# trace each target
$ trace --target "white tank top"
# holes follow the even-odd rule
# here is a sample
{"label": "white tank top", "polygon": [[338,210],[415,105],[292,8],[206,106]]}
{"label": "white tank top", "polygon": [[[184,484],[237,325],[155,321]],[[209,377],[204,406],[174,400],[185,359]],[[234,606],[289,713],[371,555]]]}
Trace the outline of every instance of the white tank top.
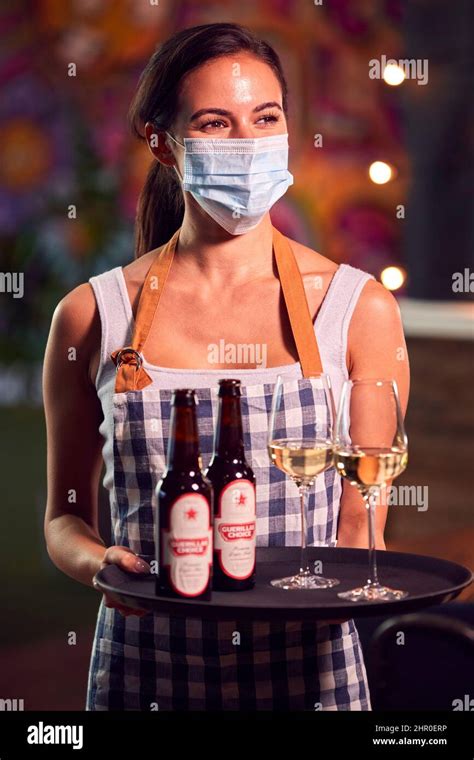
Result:
{"label": "white tank top", "polygon": [[[104,417],[99,429],[105,441],[102,452],[105,466],[103,485],[110,491],[113,483],[113,400],[115,380],[115,366],[110,358],[110,352],[131,344],[134,320],[122,268],[119,266],[89,279],[96,299],[101,321],[101,345],[99,365],[95,382]],[[348,379],[346,360],[348,330],[352,315],[363,287],[368,279],[376,279],[370,274],[346,264],[341,264],[334,275],[314,321],[314,326],[324,372],[330,376],[337,405],[344,380]],[[213,387],[223,375],[224,369],[182,369],[162,367],[150,364],[145,359],[144,366],[157,388],[202,387]],[[281,366],[251,369],[232,369],[232,376],[241,380],[242,384],[274,383],[278,374],[299,378],[303,375],[299,362]]]}

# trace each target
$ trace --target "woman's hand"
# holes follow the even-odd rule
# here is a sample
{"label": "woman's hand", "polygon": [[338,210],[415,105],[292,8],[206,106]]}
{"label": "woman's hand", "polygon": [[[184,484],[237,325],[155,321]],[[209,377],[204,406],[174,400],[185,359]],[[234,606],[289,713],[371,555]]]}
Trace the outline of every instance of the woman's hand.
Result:
{"label": "woman's hand", "polygon": [[[108,565],[113,564],[128,572],[139,573],[151,573],[150,565],[140,558],[127,547],[123,546],[110,546],[105,553],[100,568],[101,570]],[[133,615],[140,616],[147,614],[149,610],[138,608],[133,608],[117,602],[105,593],[104,594],[105,606],[111,608],[115,608],[125,616]],[[94,587],[98,587],[94,576],[93,583]]]}

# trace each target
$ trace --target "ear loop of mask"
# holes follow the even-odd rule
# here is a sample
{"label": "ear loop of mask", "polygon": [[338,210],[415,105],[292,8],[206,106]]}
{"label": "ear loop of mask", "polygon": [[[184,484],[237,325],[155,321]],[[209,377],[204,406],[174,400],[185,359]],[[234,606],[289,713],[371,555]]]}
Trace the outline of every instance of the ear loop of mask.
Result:
{"label": "ear loop of mask", "polygon": [[[165,130],[165,134],[169,137],[177,144],[184,148],[186,146],[185,145],[176,140],[169,132]],[[181,183],[182,181],[183,183],[183,179],[180,175],[178,169],[176,165],[175,164],[172,168],[174,169]],[[162,131],[160,127],[155,123],[153,122],[155,127],[161,131]]]}
{"label": "ear loop of mask", "polygon": [[174,138],[168,131],[165,131],[165,134],[169,136],[174,142],[184,148],[185,147],[184,143],[181,143]]}
{"label": "ear loop of mask", "polygon": [[[185,145],[176,140],[168,131],[165,131],[165,134],[172,139],[175,143],[181,147],[185,148]],[[183,179],[180,175],[178,169],[176,165],[174,165],[173,168],[175,171],[181,183],[183,182]]]}

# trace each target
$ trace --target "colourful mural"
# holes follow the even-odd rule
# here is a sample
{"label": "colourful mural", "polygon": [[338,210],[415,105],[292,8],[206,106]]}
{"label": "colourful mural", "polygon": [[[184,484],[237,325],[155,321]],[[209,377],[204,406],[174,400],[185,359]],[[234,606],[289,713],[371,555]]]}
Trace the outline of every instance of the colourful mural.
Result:
{"label": "colourful mural", "polygon": [[[403,227],[394,210],[405,199],[408,169],[400,128],[401,90],[368,77],[368,60],[385,55],[400,57],[400,3],[393,0],[375,1],[324,0],[323,4],[306,0],[42,0],[29,3],[11,3],[1,11],[0,28],[4,45],[0,110],[0,235],[2,271],[25,272],[24,297],[2,299],[0,352],[4,361],[40,362],[53,308],[67,291],[97,273],[132,259],[133,223],[136,201],[149,161],[149,153],[127,133],[126,112],[142,67],[157,44],[178,29],[200,23],[229,20],[248,25],[273,44],[282,57],[290,88],[290,165],[296,184],[274,210],[273,221],[286,233],[337,261],[344,261],[379,275],[384,266],[403,263],[400,243]],[[385,160],[395,167],[395,179],[380,186],[370,181],[367,167],[375,160]]]}

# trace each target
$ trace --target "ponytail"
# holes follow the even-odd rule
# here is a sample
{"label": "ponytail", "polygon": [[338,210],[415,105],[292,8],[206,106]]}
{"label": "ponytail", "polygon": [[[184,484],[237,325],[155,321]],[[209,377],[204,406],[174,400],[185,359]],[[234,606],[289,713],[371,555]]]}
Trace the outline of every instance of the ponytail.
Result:
{"label": "ponytail", "polygon": [[138,201],[135,231],[135,258],[166,243],[181,225],[184,213],[184,203],[181,188],[173,168],[161,164],[158,160],[154,160],[149,169],[146,180]]}

